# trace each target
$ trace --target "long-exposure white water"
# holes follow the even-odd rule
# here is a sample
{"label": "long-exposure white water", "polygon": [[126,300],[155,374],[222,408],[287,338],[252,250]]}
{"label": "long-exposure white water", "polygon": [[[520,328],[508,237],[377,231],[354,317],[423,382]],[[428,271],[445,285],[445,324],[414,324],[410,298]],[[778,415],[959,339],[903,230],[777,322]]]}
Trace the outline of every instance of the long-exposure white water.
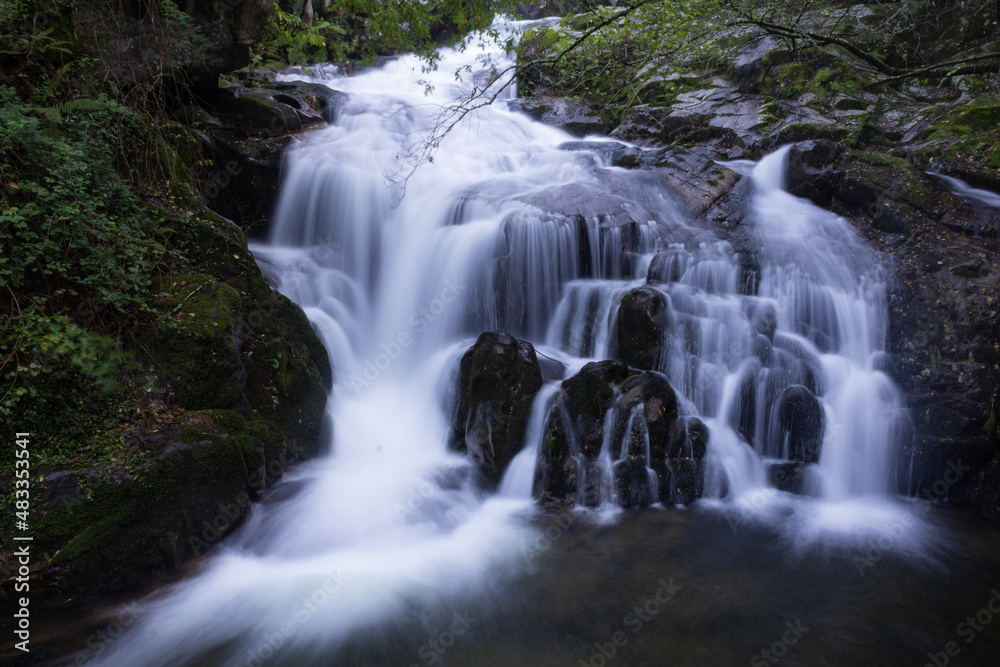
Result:
{"label": "long-exposure white water", "polygon": [[[444,50],[437,72],[422,72],[420,60],[406,56],[351,77],[312,80],[343,92],[330,127],[304,135],[289,151],[282,192],[270,240],[251,249],[281,291],[303,307],[330,353],[336,382],[327,407],[333,425],[329,455],[296,471],[285,497],[255,507],[247,523],[196,576],[147,601],[140,622],[96,662],[106,665],[252,665],[280,652],[279,664],[308,664],[355,637],[461,596],[485,595],[526,565],[525,546],[533,541],[531,487],[547,402],[559,388],[552,382],[538,394],[523,452],[514,459],[495,496],[481,491],[469,461],[446,448],[458,359],[479,333],[498,329],[528,340],[575,371],[588,360],[609,358],[618,303],[631,288],[648,284],[667,297],[671,321],[659,367],[679,395],[682,414],[703,418],[710,432],[706,462],[706,506],[785,522],[797,536],[863,535],[891,523],[900,512],[890,500],[894,449],[906,426],[899,393],[878,367],[886,326],[885,278],[877,257],[845,221],[783,191],[785,150],[754,164],[732,164],[753,180],[752,221],[760,249],[754,291],[744,287],[744,257],[692,220],[671,190],[651,173],[607,166],[597,151],[559,149],[571,136],[508,109],[504,100],[467,112],[428,160],[413,171],[411,157],[452,115],[447,110],[490,76],[478,62],[482,53]],[[791,395],[819,404],[824,424],[808,499],[768,488],[769,469],[791,458],[789,432],[777,414]]]}

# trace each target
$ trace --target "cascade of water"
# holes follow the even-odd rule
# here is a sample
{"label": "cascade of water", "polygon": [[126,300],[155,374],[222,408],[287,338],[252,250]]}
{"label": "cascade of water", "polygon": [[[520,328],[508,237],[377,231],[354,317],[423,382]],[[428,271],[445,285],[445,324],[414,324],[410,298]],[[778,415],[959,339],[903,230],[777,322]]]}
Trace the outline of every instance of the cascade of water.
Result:
{"label": "cascade of water", "polygon": [[[739,167],[754,181],[753,217],[760,247],[759,288],[747,290],[746,263],[729,245],[692,226],[669,189],[647,174],[605,167],[591,151],[559,149],[571,137],[497,104],[472,111],[443,139],[432,163],[423,164],[403,183],[414,147],[440,127],[442,109],[467,94],[477,77],[452,77],[478,56],[445,50],[437,73],[419,75],[417,60],[405,57],[350,78],[314,79],[347,93],[330,128],[312,133],[288,152],[288,168],[271,238],[252,250],[282,291],[304,308],[330,352],[336,379],[328,408],[334,427],[331,454],[300,472],[298,493],[255,509],[247,527],[204,572],[153,604],[135,632],[116,644],[101,664],[180,665],[195,663],[221,646],[238,661],[255,650],[255,639],[295,617],[305,595],[333,587],[341,598],[297,620],[295,643],[316,655],[354,633],[403,616],[415,601],[440,600],[517,567],[517,548],[532,532],[517,517],[529,507],[535,464],[557,382],[538,393],[523,452],[514,459],[494,498],[483,500],[467,460],[446,451],[450,397],[457,358],[479,332],[500,329],[545,346],[575,373],[588,358],[605,359],[613,345],[615,317],[623,294],[646,282],[665,297],[669,323],[658,368],[677,392],[682,416],[701,416],[711,433],[704,466],[706,496],[739,498],[767,486],[769,465],[788,458],[819,462],[820,492],[831,499],[886,492],[893,439],[901,427],[899,394],[874,361],[885,337],[885,286],[876,258],[846,222],[786,193],[781,186],[784,152]],[[599,506],[615,497],[612,471],[616,466],[650,464],[649,426],[641,403],[619,423],[609,410],[599,455],[580,477],[580,496]],[[821,419],[826,428],[803,439],[793,422],[803,413]],[[205,631],[208,619],[224,618],[222,630]],[[656,493],[658,474],[648,467],[650,493]]]}

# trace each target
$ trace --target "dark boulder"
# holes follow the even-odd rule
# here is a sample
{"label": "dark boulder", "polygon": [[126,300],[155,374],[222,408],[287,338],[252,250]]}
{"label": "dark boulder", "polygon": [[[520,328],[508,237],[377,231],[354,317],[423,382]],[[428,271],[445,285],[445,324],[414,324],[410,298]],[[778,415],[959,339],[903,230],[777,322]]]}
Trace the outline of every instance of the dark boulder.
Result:
{"label": "dark boulder", "polygon": [[[550,503],[554,497],[566,503],[566,480],[573,479],[572,494],[576,493],[578,475],[582,475],[582,497],[575,501],[587,506],[598,506],[616,492],[624,508],[642,507],[657,502],[668,483],[670,453],[674,447],[678,407],[676,394],[664,375],[654,371],[638,371],[629,368],[621,361],[589,362],[579,373],[563,382],[561,392],[556,398],[558,409],[551,410],[536,474],[535,495],[543,505]],[[678,457],[703,456],[706,438],[696,434],[693,428],[693,446],[687,441],[688,435],[682,430],[680,437],[686,443],[678,446]],[[617,461],[610,470],[601,449],[607,441],[609,459]]]}
{"label": "dark boulder", "polygon": [[778,416],[781,429],[789,436],[789,455],[794,461],[808,463],[817,463],[820,457],[824,427],[823,410],[817,398],[803,385],[794,385],[785,389],[778,398]]}
{"label": "dark boulder", "polygon": [[676,394],[663,374],[651,371],[631,375],[622,381],[620,385],[621,396],[618,402],[620,413],[626,420],[636,406],[643,406],[643,423],[648,435],[650,466],[656,470],[663,469],[672,441],[673,425],[677,418],[677,403]]}
{"label": "dark boulder", "polygon": [[672,427],[671,445],[667,453],[669,461],[690,458],[698,461],[702,460],[707,450],[707,445],[709,438],[709,431],[707,426],[699,419],[695,417],[682,417],[675,420]]}
{"label": "dark boulder", "polygon": [[840,144],[829,140],[819,139],[800,142],[792,146],[788,153],[787,172],[787,189],[791,194],[808,199],[819,206],[828,207],[839,186],[843,173],[838,167],[841,150]]}
{"label": "dark boulder", "polygon": [[643,457],[630,456],[614,465],[614,481],[619,503],[624,509],[634,509],[647,507],[657,500],[652,486],[650,472]]}
{"label": "dark boulder", "polygon": [[562,383],[562,389],[570,425],[577,437],[581,452],[587,457],[596,457],[599,453],[604,438],[605,414],[611,408],[618,393],[617,384],[626,378],[630,372],[627,366],[619,361],[602,361],[587,363],[580,372]]}
{"label": "dark boulder", "polygon": [[660,499],[662,503],[687,504],[703,496],[704,488],[704,466],[702,462],[706,452],[709,435],[708,429],[702,421],[693,417],[682,417],[675,420],[672,428],[671,443],[666,455],[666,468],[664,472],[658,471],[660,479]]}
{"label": "dark boulder", "polygon": [[689,504],[702,497],[704,490],[704,468],[702,463],[690,458],[684,458],[672,462],[669,469],[668,481],[666,494],[661,494],[661,501],[667,503],[680,504],[684,505]]}
{"label": "dark boulder", "polygon": [[650,287],[640,287],[626,294],[622,299],[616,322],[617,357],[632,367],[644,370],[655,370],[663,365],[665,352],[664,343],[664,335],[671,325],[667,298],[659,291]]}
{"label": "dark boulder", "polygon": [[655,254],[650,263],[646,278],[648,283],[672,283],[679,282],[687,269],[690,259],[690,253],[683,248],[675,247]]}
{"label": "dark boulder", "polygon": [[577,458],[571,454],[569,441],[566,430],[565,417],[561,407],[554,405],[548,412],[543,439],[536,466],[533,485],[533,496],[537,498],[540,505],[549,507],[568,506],[574,505],[577,497],[578,481],[580,471]]}
{"label": "dark boulder", "polygon": [[488,332],[482,334],[461,360],[457,407],[450,444],[452,449],[469,454],[477,466],[492,483],[498,483],[511,459],[523,448],[525,432],[533,401],[542,384],[542,377],[535,351],[531,344],[517,340],[505,333]]}
{"label": "dark boulder", "polygon": [[818,489],[814,475],[815,464],[804,464],[800,462],[788,462],[770,465],[767,471],[768,484],[778,490],[799,495],[814,495]]}

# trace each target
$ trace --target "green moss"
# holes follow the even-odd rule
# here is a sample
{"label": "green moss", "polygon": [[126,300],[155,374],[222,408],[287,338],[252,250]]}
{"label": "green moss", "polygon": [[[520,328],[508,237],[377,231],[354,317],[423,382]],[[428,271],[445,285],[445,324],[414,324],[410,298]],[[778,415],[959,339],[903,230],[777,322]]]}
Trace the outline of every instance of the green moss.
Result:
{"label": "green moss", "polygon": [[235,289],[204,274],[183,274],[154,280],[154,291],[159,297],[162,315],[148,337],[150,353],[168,380],[178,404],[191,409],[232,408],[239,406],[242,394],[242,365],[234,333],[240,308],[240,295]]}
{"label": "green moss", "polygon": [[835,75],[835,71],[828,69],[818,71],[813,79],[812,84],[814,87],[823,86]]}
{"label": "green moss", "polygon": [[792,143],[812,139],[826,139],[839,142],[850,140],[853,135],[852,131],[843,127],[832,125],[820,125],[809,123],[791,123],[780,128],[777,137],[777,144]]}
{"label": "green moss", "polygon": [[983,259],[979,259],[956,267],[951,270],[953,274],[960,277],[971,278],[978,278],[985,274],[988,270]]}
{"label": "green moss", "polygon": [[[279,317],[254,330],[246,346],[244,357],[246,372],[246,397],[250,408],[258,417],[272,420],[283,434],[301,451],[314,453],[318,437],[318,429],[326,406],[327,390],[319,367],[329,368],[324,352],[312,352],[305,344],[291,344],[292,337],[284,338],[280,335],[280,327],[284,324]],[[278,302],[278,311],[285,304]],[[294,327],[294,318],[289,318]]]}
{"label": "green moss", "polygon": [[192,546],[182,538],[186,535],[202,535],[209,526],[219,534],[234,528],[250,506],[246,486],[250,474],[245,462],[245,447],[236,439],[210,433],[189,431],[161,436],[160,443],[165,449],[157,462],[152,463],[140,480],[133,477],[103,484],[94,493],[92,499],[58,504],[37,519],[35,526],[36,545],[43,550],[55,552],[49,566],[58,573],[59,587],[65,591],[114,591],[133,585],[150,572],[177,565],[192,553]]}
{"label": "green moss", "polygon": [[778,66],[769,73],[765,80],[766,84],[762,87],[771,95],[782,98],[796,98],[809,91],[812,83],[814,68],[809,62],[795,61]]}
{"label": "green moss", "polygon": [[863,165],[866,179],[879,190],[892,192],[894,198],[912,207],[921,208],[927,200],[926,186],[920,172],[908,161],[882,152],[854,150],[850,155],[856,164]]}

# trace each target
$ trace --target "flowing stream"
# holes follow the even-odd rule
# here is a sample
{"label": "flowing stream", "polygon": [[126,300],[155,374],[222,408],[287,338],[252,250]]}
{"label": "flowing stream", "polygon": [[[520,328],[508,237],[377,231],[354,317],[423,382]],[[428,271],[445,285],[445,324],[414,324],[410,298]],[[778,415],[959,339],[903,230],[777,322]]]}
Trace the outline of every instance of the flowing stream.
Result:
{"label": "flowing stream", "polygon": [[[761,559],[779,544],[786,554],[893,537],[884,562],[904,560],[918,573],[934,572],[942,531],[910,501],[895,499],[896,443],[909,432],[899,392],[879,368],[886,330],[886,276],[877,257],[847,222],[783,191],[784,149],[759,162],[727,165],[753,181],[750,217],[759,251],[749,272],[747,258],[692,219],[671,189],[651,173],[608,166],[605,138],[566,146],[572,137],[507,108],[512,86],[495,102],[458,117],[452,105],[491,80],[477,54],[444,51],[437,72],[423,73],[420,61],[406,56],[348,78],[311,79],[341,91],[331,126],[306,134],[289,150],[281,197],[269,241],[251,248],[264,269],[306,312],[330,353],[336,382],[327,407],[333,428],[328,455],[295,470],[195,575],[146,600],[138,623],[93,663],[105,665],[563,664],[589,663],[620,624],[632,627],[616,601],[645,591],[658,600],[660,582],[608,592],[597,585],[601,549],[633,572],[654,543],[668,553],[694,535],[675,572],[691,592],[701,544],[737,544],[749,555],[738,571],[707,565],[716,588],[754,576],[779,589],[784,576]],[[658,366],[678,393],[682,414],[701,418],[711,431],[705,463],[705,498],[690,511],[621,515],[609,487],[604,508],[539,516],[530,495],[545,409],[559,383],[548,383],[537,397],[523,452],[512,462],[496,494],[481,491],[467,459],[446,449],[459,359],[482,331],[507,331],[568,366],[567,378],[589,360],[610,358],[618,303],[625,292],[648,283],[667,298],[671,323]],[[790,389],[806,392],[822,412],[821,452],[805,478],[803,496],[778,491],[767,483],[776,466],[792,458],[790,435],[778,415]],[[695,664],[731,664],[733,654],[747,661],[756,650],[687,645],[682,626],[629,664],[663,664],[667,644]],[[427,162],[420,159],[422,143],[453,119],[456,123]],[[742,634],[753,647],[770,645],[772,627],[762,622]],[[579,646],[569,639],[574,608],[586,615]],[[690,622],[714,612],[705,588],[706,605],[686,603]],[[850,616],[858,598],[844,592],[833,615]],[[855,576],[849,550],[838,563],[838,576]],[[728,592],[737,607],[754,595],[752,587]],[[805,591],[813,575],[800,568],[795,576]],[[546,589],[545,578],[562,581],[565,594]],[[554,654],[542,645],[545,636],[560,645]],[[479,631],[481,644],[461,643]],[[793,594],[786,604],[808,607]],[[534,646],[526,657],[514,646]]]}

